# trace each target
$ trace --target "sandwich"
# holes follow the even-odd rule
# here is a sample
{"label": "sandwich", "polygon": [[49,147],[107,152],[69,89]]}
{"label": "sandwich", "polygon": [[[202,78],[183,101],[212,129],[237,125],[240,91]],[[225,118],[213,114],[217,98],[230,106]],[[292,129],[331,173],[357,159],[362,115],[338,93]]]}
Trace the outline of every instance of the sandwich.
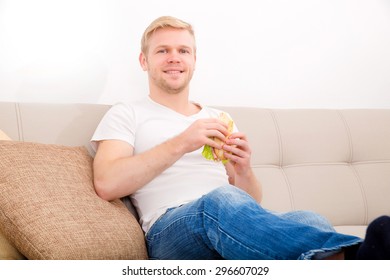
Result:
{"label": "sandwich", "polygon": [[[225,164],[228,160],[225,156],[224,154],[225,150],[221,149],[214,148],[208,145],[205,145],[202,154],[206,159],[216,161],[221,161]],[[226,137],[228,137],[233,131],[234,123],[233,121],[227,113],[223,112],[222,111],[218,117],[219,121],[220,120],[227,124],[227,128],[229,133]],[[222,145],[225,142],[216,137],[213,137],[213,140],[217,143]]]}

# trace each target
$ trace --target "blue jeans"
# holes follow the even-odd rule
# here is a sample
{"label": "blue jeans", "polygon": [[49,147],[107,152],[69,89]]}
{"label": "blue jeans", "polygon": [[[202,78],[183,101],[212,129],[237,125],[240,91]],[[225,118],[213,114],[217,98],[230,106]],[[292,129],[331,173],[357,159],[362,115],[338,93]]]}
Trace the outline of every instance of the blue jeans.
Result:
{"label": "blue jeans", "polygon": [[328,221],[319,215],[306,211],[299,211],[276,214],[264,209],[250,196],[245,192],[233,186],[223,186],[205,195],[199,199],[175,208],[170,209],[157,220],[146,235],[148,252],[151,259],[260,259],[269,260],[322,258],[339,251],[344,247],[355,245],[363,242],[360,238],[352,236],[336,233]]}

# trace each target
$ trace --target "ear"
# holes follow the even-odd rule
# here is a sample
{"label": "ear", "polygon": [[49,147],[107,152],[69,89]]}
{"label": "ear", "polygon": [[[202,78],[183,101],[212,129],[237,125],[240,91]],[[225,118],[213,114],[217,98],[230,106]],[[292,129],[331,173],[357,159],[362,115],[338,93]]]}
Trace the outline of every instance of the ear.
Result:
{"label": "ear", "polygon": [[141,66],[144,71],[147,71],[148,70],[147,61],[146,57],[142,51],[139,56],[139,61]]}

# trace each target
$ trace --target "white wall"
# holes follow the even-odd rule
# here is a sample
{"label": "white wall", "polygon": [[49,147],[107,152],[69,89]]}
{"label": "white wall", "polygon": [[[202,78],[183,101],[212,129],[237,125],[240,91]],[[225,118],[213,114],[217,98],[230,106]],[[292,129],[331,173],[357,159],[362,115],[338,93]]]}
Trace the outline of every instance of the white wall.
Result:
{"label": "white wall", "polygon": [[390,0],[235,0],[190,1],[168,0],[65,0],[0,0],[0,101],[114,103],[118,101],[131,101],[147,94],[147,76],[138,65],[139,41],[145,28],[152,20],[161,15],[172,15],[191,22],[195,27],[198,49],[197,69],[192,84],[192,99],[208,105],[236,105],[287,108],[292,107],[349,108],[363,107],[390,108]]}

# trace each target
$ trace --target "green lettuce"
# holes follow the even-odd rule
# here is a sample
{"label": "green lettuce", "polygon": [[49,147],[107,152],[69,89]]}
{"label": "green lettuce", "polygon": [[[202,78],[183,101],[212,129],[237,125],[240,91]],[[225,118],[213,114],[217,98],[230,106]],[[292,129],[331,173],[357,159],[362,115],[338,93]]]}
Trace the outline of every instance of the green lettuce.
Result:
{"label": "green lettuce", "polygon": [[[214,159],[214,157],[212,147],[208,145],[204,145],[203,151],[202,152],[202,156],[208,160],[216,161],[218,161]],[[229,161],[226,159],[221,161],[223,162],[221,163],[225,164]]]}
{"label": "green lettuce", "polygon": [[213,150],[212,152],[212,147],[211,147],[208,145],[204,145],[203,151],[202,152],[202,156],[207,159],[210,160],[214,161]]}

